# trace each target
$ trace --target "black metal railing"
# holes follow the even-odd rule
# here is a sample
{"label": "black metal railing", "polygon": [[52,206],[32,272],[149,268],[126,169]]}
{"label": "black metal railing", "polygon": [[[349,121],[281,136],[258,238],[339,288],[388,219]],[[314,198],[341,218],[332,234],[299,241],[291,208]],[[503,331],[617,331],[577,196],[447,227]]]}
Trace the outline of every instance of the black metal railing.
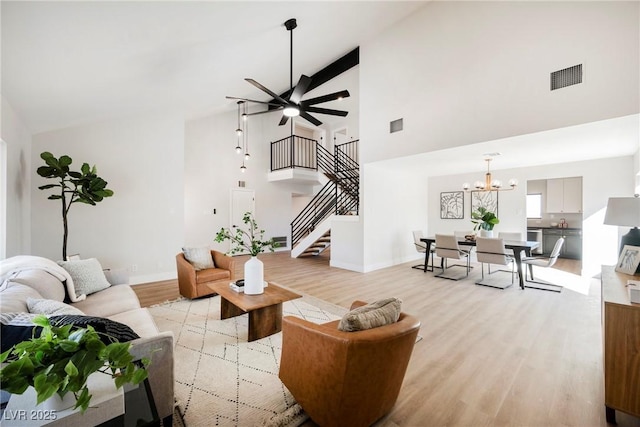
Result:
{"label": "black metal railing", "polygon": [[357,153],[357,140],[335,147],[333,154],[316,142],[316,159],[317,169],[323,172],[330,180],[314,197],[298,216],[291,222],[292,242],[292,247],[309,234],[323,221],[333,214],[340,215],[359,214],[359,165],[357,161],[350,157],[350,153]]}
{"label": "black metal railing", "polygon": [[359,140],[355,140],[343,144],[339,144],[334,147],[335,155],[343,154],[347,157],[353,160],[354,162],[359,163]]}
{"label": "black metal railing", "polygon": [[301,168],[318,170],[317,157],[317,141],[315,140],[295,135],[290,136],[271,143],[271,171],[273,171],[296,167]]}

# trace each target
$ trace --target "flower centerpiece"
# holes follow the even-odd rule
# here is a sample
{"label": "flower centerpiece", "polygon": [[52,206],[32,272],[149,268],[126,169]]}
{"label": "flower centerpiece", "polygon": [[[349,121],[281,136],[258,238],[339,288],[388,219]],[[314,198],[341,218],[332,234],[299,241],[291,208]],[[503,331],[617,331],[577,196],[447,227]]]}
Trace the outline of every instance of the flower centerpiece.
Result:
{"label": "flower centerpiece", "polygon": [[243,222],[246,226],[246,230],[234,225],[231,229],[223,228],[216,234],[215,241],[222,242],[229,239],[231,243],[231,249],[226,253],[232,255],[249,252],[252,258],[246,262],[244,266],[244,294],[259,294],[263,293],[264,281],[264,272],[263,263],[256,256],[268,249],[272,252],[279,245],[272,239],[264,240],[264,236],[265,230],[259,228],[251,212],[246,212],[243,216]]}
{"label": "flower centerpiece", "polygon": [[474,225],[474,231],[481,230],[481,234],[486,237],[491,237],[493,234],[492,229],[493,231],[494,226],[498,224],[499,220],[493,212],[489,211],[483,207],[479,207],[477,211],[472,212],[471,217],[472,217],[471,221]]}
{"label": "flower centerpiece", "polygon": [[[40,314],[33,319],[34,329],[32,338],[18,343],[0,355],[0,362],[4,365],[0,371],[0,380],[3,390],[15,394],[23,394],[29,387],[33,387],[37,395],[37,405],[54,400],[68,402],[66,407],[80,408],[82,413],[88,408],[92,396],[87,386],[87,378],[96,371],[112,376],[118,389],[127,383],[140,384],[148,375],[146,368],[150,362],[147,358],[141,360],[142,366],[137,365],[129,351],[131,342],[119,342],[107,334],[101,334],[89,325],[85,328],[77,327],[71,324],[59,327],[51,325],[48,318]],[[40,334],[36,337],[38,327],[41,327]],[[61,406],[57,409],[67,409]]]}

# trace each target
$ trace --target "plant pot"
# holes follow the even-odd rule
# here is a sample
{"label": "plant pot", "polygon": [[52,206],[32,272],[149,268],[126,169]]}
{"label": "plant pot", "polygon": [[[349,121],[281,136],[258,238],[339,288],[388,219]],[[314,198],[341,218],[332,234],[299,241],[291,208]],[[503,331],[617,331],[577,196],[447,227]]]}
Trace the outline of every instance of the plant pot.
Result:
{"label": "plant pot", "polygon": [[489,238],[493,238],[493,230],[486,230],[482,229],[480,232],[481,237]]}
{"label": "plant pot", "polygon": [[257,257],[253,256],[244,265],[244,294],[251,295],[262,294],[264,291],[264,277],[263,264]]}
{"label": "plant pot", "polygon": [[[38,405],[34,408],[38,410],[49,411],[62,411],[73,407],[76,403],[76,399],[75,395],[71,392],[67,392],[62,399],[56,392],[55,394]],[[35,402],[37,394],[33,387],[29,387],[33,393]]]}

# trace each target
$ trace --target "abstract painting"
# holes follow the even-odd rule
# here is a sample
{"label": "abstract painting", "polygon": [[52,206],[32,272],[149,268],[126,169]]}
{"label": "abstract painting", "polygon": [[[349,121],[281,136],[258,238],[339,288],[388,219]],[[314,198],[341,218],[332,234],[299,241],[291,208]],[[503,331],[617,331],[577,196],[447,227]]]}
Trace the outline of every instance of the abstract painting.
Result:
{"label": "abstract painting", "polygon": [[483,207],[488,211],[492,212],[498,217],[498,191],[471,191],[471,212],[474,212],[478,210],[478,208]]}
{"label": "abstract painting", "polygon": [[453,192],[440,192],[440,214],[442,219],[464,219],[464,192],[460,191],[455,191]]}

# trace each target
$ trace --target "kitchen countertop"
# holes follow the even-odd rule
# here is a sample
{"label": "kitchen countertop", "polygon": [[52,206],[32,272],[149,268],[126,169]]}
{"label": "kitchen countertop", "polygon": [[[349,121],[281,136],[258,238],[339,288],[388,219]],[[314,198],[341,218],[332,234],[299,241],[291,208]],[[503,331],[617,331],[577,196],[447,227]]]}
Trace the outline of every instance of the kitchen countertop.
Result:
{"label": "kitchen countertop", "polygon": [[533,226],[531,226],[526,228],[528,231],[535,230],[576,230],[582,231],[582,228],[570,227],[565,228],[555,227],[534,226]]}

